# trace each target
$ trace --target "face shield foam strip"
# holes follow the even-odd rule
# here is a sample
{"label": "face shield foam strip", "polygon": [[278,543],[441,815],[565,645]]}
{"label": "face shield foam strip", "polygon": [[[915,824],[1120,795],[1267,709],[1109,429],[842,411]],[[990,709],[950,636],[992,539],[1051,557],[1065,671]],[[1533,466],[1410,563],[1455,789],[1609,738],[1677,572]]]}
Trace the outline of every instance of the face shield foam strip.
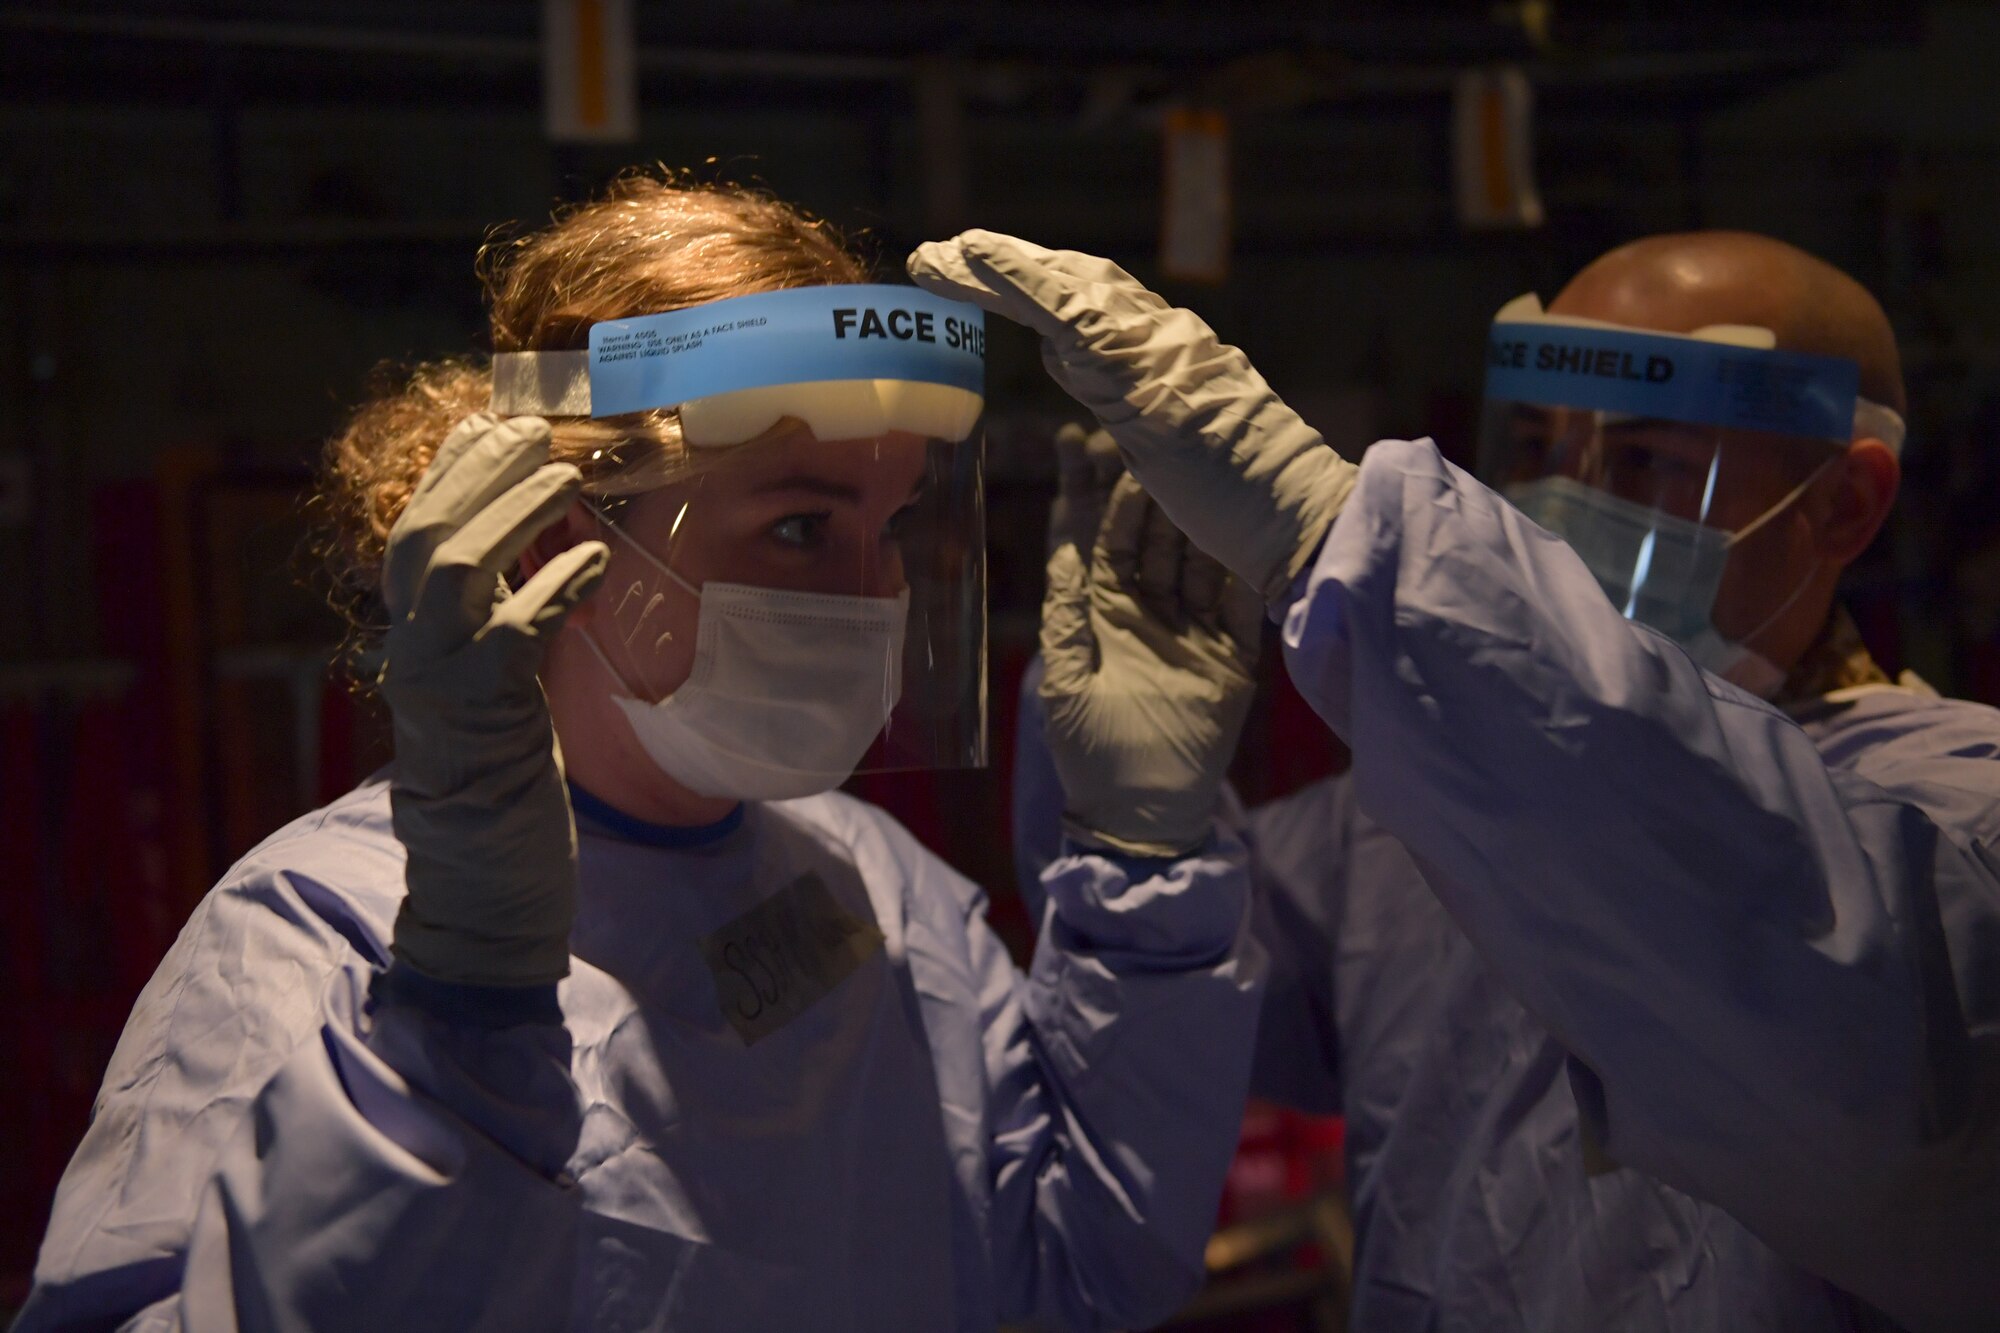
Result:
{"label": "face shield foam strip", "polygon": [[1487,400],[1615,412],[1634,416],[1835,441],[1851,439],[1858,393],[1858,367],[1850,360],[1789,351],[1757,349],[1691,337],[1560,323],[1495,321],[1490,331],[1485,391]]}
{"label": "face shield foam strip", "polygon": [[984,390],[985,313],[970,304],[951,301],[908,286],[848,284],[757,293],[671,312],[597,323],[590,330],[588,351],[505,353],[494,356],[493,411],[503,414],[614,416],[774,386],[844,382],[889,382],[941,386],[979,396]]}

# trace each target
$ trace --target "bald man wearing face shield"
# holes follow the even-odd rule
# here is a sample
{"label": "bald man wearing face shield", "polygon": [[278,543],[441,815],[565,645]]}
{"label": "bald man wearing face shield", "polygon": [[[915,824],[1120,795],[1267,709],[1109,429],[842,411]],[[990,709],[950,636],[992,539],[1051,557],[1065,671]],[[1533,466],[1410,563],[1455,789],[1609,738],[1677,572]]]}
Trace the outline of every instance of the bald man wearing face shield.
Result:
{"label": "bald man wearing face shield", "polygon": [[[1246,816],[1259,885],[1259,932],[1276,959],[1260,1026],[1256,1091],[1297,1106],[1346,1114],[1358,1237],[1354,1326],[1371,1329],[1983,1329],[2000,1319],[2000,712],[1942,698],[1912,675],[1893,682],[1869,657],[1834,590],[1888,515],[1898,486],[1903,386],[1888,320],[1858,283],[1788,245],[1734,232],[1650,238],[1600,258],[1549,303],[1512,302],[1494,322],[1477,481],[1422,441],[1378,443],[1357,469],[1336,458],[1233,348],[1105,262],[974,232],[913,256],[913,274],[1036,328],[1053,375],[1099,416],[1129,466],[1196,541],[1265,591],[1296,684],[1354,753],[1352,772]],[[1023,859],[1051,841],[1032,728],[1023,728]]]}

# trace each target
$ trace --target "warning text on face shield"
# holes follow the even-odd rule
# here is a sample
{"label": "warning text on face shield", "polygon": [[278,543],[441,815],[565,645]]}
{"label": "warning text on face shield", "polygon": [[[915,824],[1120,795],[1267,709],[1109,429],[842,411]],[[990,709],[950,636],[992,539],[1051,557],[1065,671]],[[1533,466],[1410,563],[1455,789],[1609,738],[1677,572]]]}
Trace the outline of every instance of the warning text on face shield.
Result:
{"label": "warning text on face shield", "polygon": [[897,341],[941,344],[950,350],[963,351],[984,359],[984,327],[949,315],[939,322],[931,311],[892,308],[885,311],[870,307],[850,307],[831,310],[835,338],[841,340],[878,338]]}
{"label": "warning text on face shield", "polygon": [[608,334],[601,339],[593,355],[598,364],[628,360],[671,356],[703,347],[709,340],[731,333],[747,333],[767,326],[770,320],[760,317],[720,321],[678,332],[666,333],[654,328],[640,328],[632,332]]}

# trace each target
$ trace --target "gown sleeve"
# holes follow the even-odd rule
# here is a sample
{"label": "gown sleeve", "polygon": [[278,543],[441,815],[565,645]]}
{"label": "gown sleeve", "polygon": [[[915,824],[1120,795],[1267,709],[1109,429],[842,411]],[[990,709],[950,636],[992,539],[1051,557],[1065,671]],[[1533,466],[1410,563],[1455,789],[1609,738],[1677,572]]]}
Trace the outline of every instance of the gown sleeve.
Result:
{"label": "gown sleeve", "polygon": [[1407,845],[1442,903],[1513,992],[1572,1053],[1571,1080],[1586,1131],[1608,1158],[1727,1208],[1781,1253],[1917,1328],[1987,1328],[2000,1304],[2000,967],[1999,716],[1968,706],[1957,737],[1887,769],[1828,764],[1811,738],[1780,711],[1702,672],[1674,642],[1621,618],[1571,551],[1422,442],[1382,442],[1367,453],[1355,491],[1297,586],[1283,623],[1289,669],[1302,692],[1352,750],[1357,805]]}
{"label": "gown sleeve", "polygon": [[[1181,859],[1123,859],[1065,847],[1041,875],[1048,904],[1031,965],[1024,974],[987,922],[984,892],[925,855],[916,896],[953,916],[948,929],[961,942],[948,988],[967,997],[981,1049],[962,1075],[981,1079],[987,1205],[982,1227],[999,1319],[1061,1329],[1147,1328],[1174,1312],[1198,1287],[1224,1178],[1240,1133],[1264,956],[1249,932],[1247,879],[1242,845],[1220,829],[1204,849]],[[941,1062],[957,1070],[954,1051]]]}
{"label": "gown sleeve", "polygon": [[[354,884],[389,879],[400,869],[393,851],[362,840],[323,839],[284,849],[284,868],[248,862],[206,898],[136,1005],[101,1089],[90,1128],[64,1177],[19,1329],[225,1329],[407,1327],[553,1328],[567,1321],[576,1212],[559,1174],[575,1136],[576,1104],[555,997],[448,995],[394,984],[396,971],[382,972],[392,905],[372,913]],[[328,888],[344,873],[349,892]]]}
{"label": "gown sleeve", "polygon": [[1350,788],[1343,779],[1324,779],[1240,814],[1252,881],[1252,931],[1270,958],[1250,1080],[1252,1095],[1317,1115],[1339,1114],[1344,1110],[1341,1049],[1337,1030],[1335,969],[1354,841]]}
{"label": "gown sleeve", "polygon": [[[1334,883],[1343,862],[1349,804],[1340,785],[1324,781],[1266,805],[1245,810],[1232,788],[1225,783],[1220,821],[1236,833],[1247,848],[1252,932],[1266,960],[1250,1094],[1320,1115],[1340,1111],[1340,1086],[1331,969],[1340,886]],[[1048,902],[1043,873],[1063,855],[1062,788],[1046,739],[1044,711],[1038,691],[1043,666],[1038,654],[1029,664],[1020,689],[1012,773],[1012,843],[1018,887],[1035,920],[1043,919]]]}
{"label": "gown sleeve", "polygon": [[190,1242],[181,1302],[189,1329],[451,1327],[531,1330],[563,1327],[568,1321],[576,1272],[580,1205],[561,1172],[577,1139],[578,1115],[566,1032],[557,1016],[522,1016],[518,997],[440,996],[404,988],[398,962],[366,994],[354,973],[337,974],[325,997],[325,1022],[263,1088],[204,1193]]}

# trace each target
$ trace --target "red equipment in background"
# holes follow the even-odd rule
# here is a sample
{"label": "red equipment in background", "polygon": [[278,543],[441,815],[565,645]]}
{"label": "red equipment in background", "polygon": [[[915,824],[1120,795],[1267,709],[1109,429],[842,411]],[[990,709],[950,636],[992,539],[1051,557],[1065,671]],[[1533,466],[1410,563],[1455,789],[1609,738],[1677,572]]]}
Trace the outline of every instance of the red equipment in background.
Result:
{"label": "red equipment in background", "polygon": [[200,451],[169,451],[155,479],[103,485],[91,498],[101,658],[0,667],[0,957],[8,973],[0,982],[0,1067],[8,1070],[9,1116],[21,1133],[0,1158],[0,1308],[23,1300],[56,1182],[87,1123],[91,1103],[127,1013],[193,906],[230,861],[290,817],[354,784],[384,753],[364,711],[326,671],[336,633],[292,575],[303,475],[226,471]]}

